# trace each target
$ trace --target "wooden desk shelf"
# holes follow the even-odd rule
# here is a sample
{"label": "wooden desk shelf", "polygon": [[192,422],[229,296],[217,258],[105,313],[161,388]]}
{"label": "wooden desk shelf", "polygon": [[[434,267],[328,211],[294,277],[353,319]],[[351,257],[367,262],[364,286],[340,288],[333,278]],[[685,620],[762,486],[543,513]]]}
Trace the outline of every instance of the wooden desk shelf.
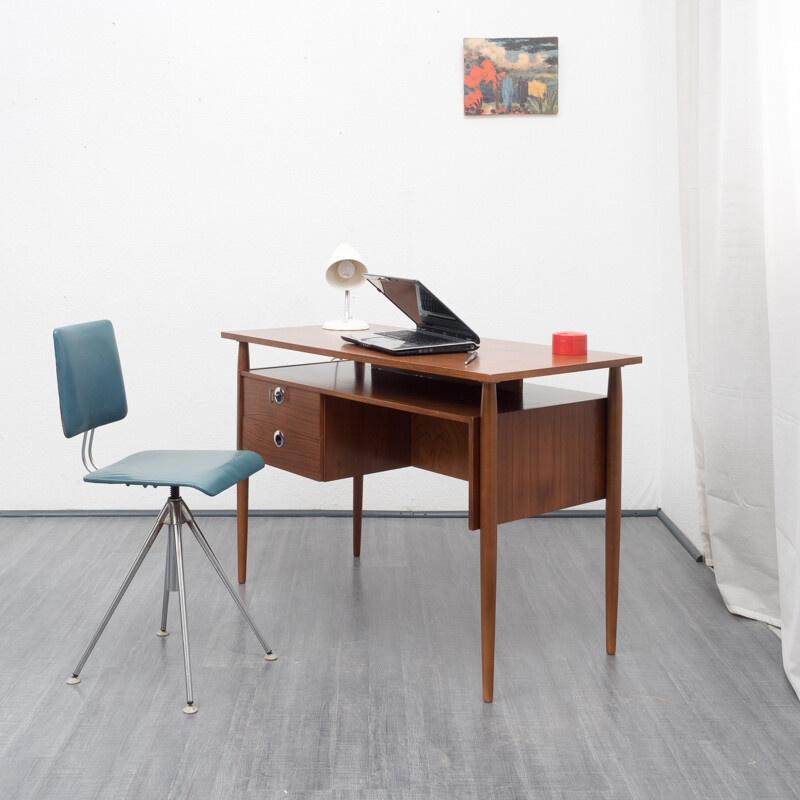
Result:
{"label": "wooden desk shelf", "polygon": [[[322,482],[411,466],[469,481],[469,529],[480,528],[480,442],[481,388],[476,383],[400,372],[343,361],[249,370],[243,373],[243,447],[258,452],[269,465]],[[605,485],[605,398],[581,392],[515,382],[498,391],[498,523],[506,522],[603,498]],[[282,391],[282,402],[274,400],[277,388]]]}

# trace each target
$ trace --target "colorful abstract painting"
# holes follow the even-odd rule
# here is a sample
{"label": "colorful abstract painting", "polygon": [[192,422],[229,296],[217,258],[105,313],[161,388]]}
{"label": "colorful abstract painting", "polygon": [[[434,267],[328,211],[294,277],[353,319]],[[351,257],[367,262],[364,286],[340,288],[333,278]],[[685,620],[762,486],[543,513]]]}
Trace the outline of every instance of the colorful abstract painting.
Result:
{"label": "colorful abstract painting", "polygon": [[558,114],[558,37],[538,38],[464,38],[464,114],[468,116],[523,114]]}

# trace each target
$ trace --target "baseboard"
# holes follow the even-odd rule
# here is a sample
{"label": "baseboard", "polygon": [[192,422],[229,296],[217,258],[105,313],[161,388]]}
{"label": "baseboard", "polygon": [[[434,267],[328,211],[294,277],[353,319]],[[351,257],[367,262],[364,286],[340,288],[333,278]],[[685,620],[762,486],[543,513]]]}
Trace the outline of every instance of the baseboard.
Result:
{"label": "baseboard", "polygon": [[[0,518],[41,517],[144,517],[156,515],[160,509],[154,509],[52,510],[12,510],[0,511]],[[352,511],[345,510],[304,509],[249,509],[249,517],[352,517]],[[467,518],[467,511],[435,511],[363,510],[363,517],[386,518]],[[544,518],[601,518],[605,516],[604,509],[590,510],[575,509],[552,512],[540,515]],[[658,517],[661,509],[632,509],[621,511],[623,517]],[[236,513],[235,509],[217,509],[215,510],[193,510],[197,516],[212,517],[233,517]]]}
{"label": "baseboard", "polygon": [[[157,515],[158,509],[147,510],[12,510],[0,511],[0,518],[85,517],[145,517]],[[696,562],[703,562],[703,556],[659,507],[658,509],[626,509],[621,512],[623,517],[657,517]],[[252,517],[320,517],[343,518],[352,516],[352,512],[345,510],[326,510],[322,509],[296,510],[251,509],[248,515]],[[366,518],[467,518],[467,511],[410,511],[388,510],[365,510],[362,515]],[[604,509],[588,510],[576,509],[551,512],[540,516],[544,518],[601,518],[605,516]],[[195,512],[197,516],[208,517],[233,517],[236,513],[234,509],[200,510]]]}
{"label": "baseboard", "polygon": [[682,532],[663,511],[659,508],[656,515],[661,522],[692,557],[695,562],[704,563],[704,557]]}

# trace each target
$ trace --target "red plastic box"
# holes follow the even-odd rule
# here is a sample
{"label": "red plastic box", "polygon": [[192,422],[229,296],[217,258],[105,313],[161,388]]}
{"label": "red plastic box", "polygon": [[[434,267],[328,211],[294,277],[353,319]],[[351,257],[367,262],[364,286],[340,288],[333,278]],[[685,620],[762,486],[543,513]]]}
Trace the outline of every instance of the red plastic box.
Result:
{"label": "red plastic box", "polygon": [[585,355],[587,352],[587,334],[575,331],[560,331],[552,334],[552,350],[554,355]]}

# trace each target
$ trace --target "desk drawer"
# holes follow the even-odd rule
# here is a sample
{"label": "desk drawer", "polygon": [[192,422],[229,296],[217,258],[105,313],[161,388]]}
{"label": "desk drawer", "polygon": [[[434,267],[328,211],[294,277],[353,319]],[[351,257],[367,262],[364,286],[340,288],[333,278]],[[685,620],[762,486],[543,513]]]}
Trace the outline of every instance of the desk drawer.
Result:
{"label": "desk drawer", "polygon": [[243,377],[244,402],[242,447],[259,453],[269,465],[317,480],[322,480],[322,406],[321,397],[318,393],[259,379]]}

